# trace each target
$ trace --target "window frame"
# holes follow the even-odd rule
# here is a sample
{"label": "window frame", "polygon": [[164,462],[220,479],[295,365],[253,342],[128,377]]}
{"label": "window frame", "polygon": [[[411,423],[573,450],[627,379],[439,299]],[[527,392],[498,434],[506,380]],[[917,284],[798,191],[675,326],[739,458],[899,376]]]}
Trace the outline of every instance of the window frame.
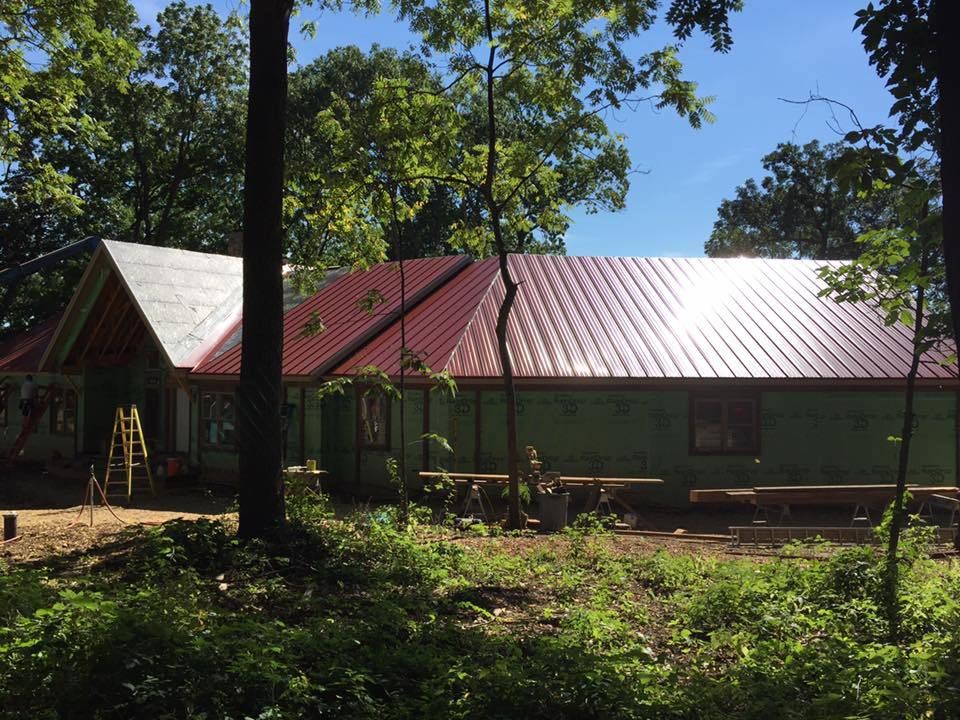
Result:
{"label": "window frame", "polygon": [[[199,442],[202,447],[210,450],[233,451],[237,449],[236,427],[237,421],[236,394],[234,390],[207,388],[200,387],[197,395],[198,407],[198,428]],[[232,431],[233,435],[232,439],[228,441],[219,440],[222,434],[224,397],[229,397],[232,414],[228,419],[233,425]],[[215,415],[206,415],[204,409],[204,398],[207,394],[216,397],[214,403]],[[218,441],[210,441],[210,434],[207,424],[210,420],[218,423]]]}
{"label": "window frame", "polygon": [[[689,454],[699,456],[761,456],[760,410],[760,395],[759,391],[721,392],[704,392],[689,392],[688,426],[689,440]],[[721,406],[720,426],[721,430],[721,446],[717,448],[697,448],[697,405],[704,402],[719,402]],[[748,402],[752,405],[751,442],[750,448],[727,448],[730,426],[728,417],[730,405],[738,402]]]}
{"label": "window frame", "polygon": [[[357,446],[360,450],[389,452],[391,448],[391,426],[392,408],[391,397],[386,393],[375,388],[358,388],[356,407],[356,438]],[[364,420],[364,402],[372,393],[378,393],[383,402],[384,412],[384,433],[382,442],[372,442],[368,440]]]}
{"label": "window frame", "polygon": [[[49,431],[51,435],[64,436],[73,436],[77,430],[78,399],[76,393],[73,389],[56,387],[48,389],[47,411],[49,415]],[[64,420],[63,427],[59,426],[57,415],[57,404],[63,402],[65,411],[69,408],[72,412],[72,424],[67,430],[67,424]],[[72,398],[72,408],[67,402],[67,398]]]}

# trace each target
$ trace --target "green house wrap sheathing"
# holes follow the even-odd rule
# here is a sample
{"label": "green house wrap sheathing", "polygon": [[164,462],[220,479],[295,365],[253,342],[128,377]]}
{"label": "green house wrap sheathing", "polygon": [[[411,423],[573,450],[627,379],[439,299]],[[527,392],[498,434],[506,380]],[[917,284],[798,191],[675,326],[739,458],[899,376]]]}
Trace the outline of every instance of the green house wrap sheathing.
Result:
{"label": "green house wrap sheathing", "polygon": [[[327,396],[321,401],[322,410],[311,423],[310,400],[306,404],[305,444],[308,449],[308,457],[319,459],[321,467],[328,471],[331,481],[338,483],[344,490],[369,491],[374,494],[381,494],[391,488],[386,464],[389,457],[399,459],[401,444],[401,404],[395,400],[390,405],[390,441],[387,449],[358,446],[357,398],[354,390],[342,395]],[[420,388],[408,390],[405,411],[405,425],[406,459],[408,480],[413,488],[422,485],[418,474],[424,467],[424,453],[425,411],[429,416],[429,430],[452,440],[446,430],[449,423],[447,403],[435,391],[426,395]],[[452,468],[454,464],[449,454],[436,442],[426,442],[429,468],[441,467]]]}
{"label": "green house wrap sheathing", "polygon": [[[518,443],[535,445],[546,469],[576,475],[663,478],[664,486],[642,491],[653,501],[674,505],[685,504],[689,489],[781,485],[894,482],[898,448],[889,438],[901,435],[903,393],[847,392],[763,392],[760,398],[760,452],[756,455],[699,455],[690,453],[689,396],[685,391],[603,393],[520,393]],[[915,430],[908,481],[920,484],[953,484],[956,469],[955,398],[949,393],[922,393],[917,396]],[[480,472],[504,472],[506,465],[502,429],[505,413],[501,394],[482,394],[482,449],[478,456]]]}
{"label": "green house wrap sheathing", "polygon": [[[49,413],[45,414],[30,437],[19,458],[29,461],[42,462],[57,458],[70,458],[74,457],[77,440],[77,434],[82,427],[84,410],[82,405],[79,401],[75,418],[76,430],[65,433],[54,432]],[[6,404],[6,425],[0,423],[0,455],[4,455],[14,443],[22,429],[24,421],[19,407],[20,393],[20,385],[24,381],[23,377],[4,378],[8,391],[3,397]],[[37,386],[44,389],[53,384],[66,390],[83,391],[84,387],[82,378],[72,378],[68,380],[62,375],[37,373],[33,378]]]}
{"label": "green house wrap sheathing", "polygon": [[[401,446],[401,407],[399,401],[393,401],[390,406],[391,415],[390,424],[390,447],[386,450],[361,447],[357,460],[361,480],[366,485],[385,487],[390,486],[386,466],[389,457],[399,458]],[[408,391],[405,406],[405,422],[406,464],[409,482],[415,486],[419,484],[417,473],[423,468],[421,436],[423,435],[424,399],[422,391],[417,389]],[[355,404],[351,414],[352,421],[351,430],[357,427]],[[349,462],[352,458],[343,457],[343,462]]]}
{"label": "green house wrap sheathing", "polygon": [[[573,475],[662,478],[665,485],[641,490],[648,501],[670,505],[686,505],[689,489],[783,485],[895,482],[898,446],[891,438],[901,434],[903,394],[899,392],[849,391],[763,391],[759,396],[760,452],[755,455],[699,455],[690,452],[688,391],[560,392],[519,391],[519,447],[535,445],[546,469]],[[506,473],[505,438],[505,403],[500,392],[463,390],[454,400],[430,393],[429,430],[447,438],[454,450],[452,456],[433,442],[428,445],[429,465],[462,472]],[[956,397],[948,392],[919,392],[916,399],[916,418],[908,482],[920,484],[953,485],[956,481]],[[356,399],[350,395],[337,398],[330,407],[328,464],[334,475],[362,486],[387,486],[385,458],[399,453],[399,404],[392,402],[391,451],[356,449]],[[407,415],[408,468],[414,486],[422,462],[423,404],[421,390],[408,400]]]}

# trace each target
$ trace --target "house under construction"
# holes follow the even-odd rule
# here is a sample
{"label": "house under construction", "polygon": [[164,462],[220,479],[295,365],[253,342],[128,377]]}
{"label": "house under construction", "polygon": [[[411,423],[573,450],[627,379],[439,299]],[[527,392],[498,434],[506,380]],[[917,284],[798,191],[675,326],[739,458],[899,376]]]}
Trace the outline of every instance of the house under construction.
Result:
{"label": "house under construction", "polygon": [[[545,468],[581,475],[657,476],[665,483],[649,491],[651,501],[685,504],[689,489],[746,486],[893,482],[898,448],[888,438],[900,434],[905,377],[912,353],[907,329],[885,325],[878,311],[818,297],[820,260],[510,256],[511,269],[521,285],[508,330],[519,395],[519,446],[536,445]],[[102,240],[68,306],[58,315],[0,346],[0,452],[11,450],[24,424],[16,406],[23,377],[32,374],[45,399],[44,413],[16,453],[22,459],[55,462],[106,454],[117,405],[137,404],[152,457],[177,456],[200,478],[230,480],[236,473],[234,393],[239,379],[242,326],[241,259]],[[360,271],[332,271],[311,297],[287,291],[284,334],[286,453],[289,465],[313,457],[341,487],[366,491],[386,484],[385,459],[399,452],[400,409],[385,396],[353,392],[321,398],[316,389],[325,381],[373,365],[396,377],[400,367],[400,279],[395,262]],[[409,473],[440,467],[471,472],[505,472],[505,414],[495,333],[496,314],[503,292],[496,261],[452,256],[406,261],[406,346],[434,371],[447,370],[460,386],[455,398],[432,392],[428,379],[409,377],[405,416]],[[952,486],[958,481],[957,379],[939,351],[930,351],[921,364],[909,482]],[[449,439],[453,455],[420,437],[433,432]],[[381,301],[371,310],[361,302],[373,292]],[[319,318],[324,329],[310,333]]]}

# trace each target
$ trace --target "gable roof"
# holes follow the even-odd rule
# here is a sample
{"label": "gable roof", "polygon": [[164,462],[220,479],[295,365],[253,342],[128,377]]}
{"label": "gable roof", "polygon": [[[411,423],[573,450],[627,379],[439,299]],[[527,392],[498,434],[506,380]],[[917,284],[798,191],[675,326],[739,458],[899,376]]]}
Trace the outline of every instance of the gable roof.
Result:
{"label": "gable roof", "polygon": [[[862,304],[838,303],[816,295],[824,286],[816,272],[826,261],[801,260],[523,256],[514,255],[509,258],[511,270],[520,287],[507,330],[516,378],[535,380],[580,379],[790,381],[881,380],[902,382],[910,366],[911,335],[903,325],[885,326],[879,311]],[[501,373],[494,328],[504,290],[494,263],[478,262],[407,315],[407,345],[434,370],[446,369],[457,378],[497,378]],[[348,374],[358,367],[375,363],[390,374],[398,374],[399,322],[334,368],[330,374]],[[955,382],[955,370],[940,364],[947,353],[933,350],[924,355],[920,378]]]}
{"label": "gable roof", "polygon": [[[324,374],[341,362],[344,357],[373,339],[397,319],[400,308],[400,280],[397,262],[380,263],[367,270],[351,272],[336,277],[313,296],[284,314],[284,339],[283,376],[288,377],[311,377]],[[464,255],[410,260],[404,263],[406,286],[406,307],[413,307],[470,264],[470,259]],[[194,369],[194,374],[208,376],[234,376],[239,374],[242,346],[234,338],[224,342]],[[360,305],[371,292],[378,293],[383,300],[368,312]],[[324,328],[322,332],[311,334],[304,331],[313,318],[320,319]]]}
{"label": "gable roof", "polygon": [[[705,381],[902,383],[910,365],[911,336],[903,325],[886,326],[876,308],[817,297],[823,286],[817,271],[826,261],[804,260],[526,256],[510,255],[509,263],[520,288],[507,330],[517,379],[535,381]],[[0,345],[0,371],[13,373],[58,369],[51,356],[62,357],[94,310],[107,280],[125,291],[151,337],[172,367],[191,369],[195,376],[237,376],[241,352],[242,260],[231,257],[103,240],[64,314]],[[362,272],[331,271],[316,295],[285,297],[283,374],[289,378],[345,375],[372,364],[395,376],[399,373],[400,329],[398,263],[384,263]],[[494,327],[503,291],[495,259],[473,262],[463,255],[407,261],[407,346],[434,370],[446,370],[459,379],[495,380],[501,375]],[[928,351],[921,362],[921,380],[956,386],[956,369],[941,364],[953,347]],[[383,301],[368,313],[359,304],[373,290]],[[304,330],[314,317],[323,321],[324,331],[311,335]]]}
{"label": "gable roof", "polygon": [[[99,287],[110,272],[115,273],[161,354],[172,368],[190,368],[236,323],[242,308],[242,259],[235,257],[105,240],[99,246],[52,339],[50,346],[72,342],[70,328],[82,326],[91,314]],[[41,362],[45,367],[52,365],[49,348]]]}
{"label": "gable roof", "polygon": [[239,316],[242,308],[242,258],[236,257],[104,240],[104,245],[146,323],[152,330],[159,347],[173,367],[192,367],[198,355],[209,349],[204,344],[212,339],[217,341]]}

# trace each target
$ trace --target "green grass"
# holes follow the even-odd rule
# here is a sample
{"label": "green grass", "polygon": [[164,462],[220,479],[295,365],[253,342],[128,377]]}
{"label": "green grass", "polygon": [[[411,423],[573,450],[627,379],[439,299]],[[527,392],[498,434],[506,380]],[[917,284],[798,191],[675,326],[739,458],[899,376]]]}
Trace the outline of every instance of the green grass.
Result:
{"label": "green grass", "polygon": [[960,566],[928,560],[908,541],[902,589],[905,640],[889,646],[880,604],[879,557],[873,547],[831,552],[826,559],[739,559],[672,552],[587,529],[550,538],[484,537],[422,525],[401,531],[388,511],[334,520],[322,505],[293,503],[290,535],[280,545],[242,544],[220,522],[173,522],[152,530],[133,531],[80,578],[52,568],[4,568],[0,580],[0,718],[960,718]]}

